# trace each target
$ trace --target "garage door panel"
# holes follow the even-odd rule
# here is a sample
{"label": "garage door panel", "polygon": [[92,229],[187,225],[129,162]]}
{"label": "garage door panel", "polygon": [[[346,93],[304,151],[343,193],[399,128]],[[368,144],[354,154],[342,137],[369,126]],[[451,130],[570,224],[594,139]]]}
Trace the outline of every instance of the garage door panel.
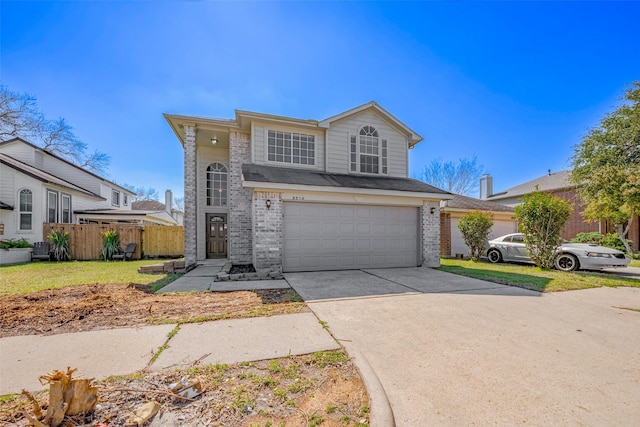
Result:
{"label": "garage door panel", "polygon": [[284,271],[303,271],[364,268],[416,266],[418,261],[418,208],[397,207],[342,205],[284,202],[284,242],[283,265]]}

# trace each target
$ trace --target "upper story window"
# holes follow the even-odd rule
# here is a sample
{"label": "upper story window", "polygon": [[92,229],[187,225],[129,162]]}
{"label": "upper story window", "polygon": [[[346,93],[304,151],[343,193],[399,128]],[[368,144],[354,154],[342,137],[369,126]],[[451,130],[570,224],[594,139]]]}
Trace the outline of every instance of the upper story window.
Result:
{"label": "upper story window", "polygon": [[127,194],[123,194],[123,205],[126,206],[128,205],[128,196]]}
{"label": "upper story window", "polygon": [[120,192],[116,190],[112,190],[112,202],[111,202],[113,206],[120,206]]}
{"label": "upper story window", "polygon": [[372,126],[367,125],[361,128],[358,135],[352,135],[350,139],[350,171],[355,172],[373,174],[388,174],[388,151],[387,140],[380,138],[377,130]]}
{"label": "upper story window", "polygon": [[33,202],[33,193],[27,189],[22,189],[19,194],[19,207],[20,217],[19,230],[32,230],[32,224]]}
{"label": "upper story window", "polygon": [[310,135],[298,133],[269,130],[267,148],[269,161],[287,163],[307,165],[315,165],[315,139],[314,135]]}
{"label": "upper story window", "polygon": [[58,223],[58,193],[54,191],[47,191],[47,222],[52,223]]}
{"label": "upper story window", "polygon": [[207,167],[206,190],[206,202],[207,206],[227,206],[228,176],[227,168],[222,163],[212,163]]}

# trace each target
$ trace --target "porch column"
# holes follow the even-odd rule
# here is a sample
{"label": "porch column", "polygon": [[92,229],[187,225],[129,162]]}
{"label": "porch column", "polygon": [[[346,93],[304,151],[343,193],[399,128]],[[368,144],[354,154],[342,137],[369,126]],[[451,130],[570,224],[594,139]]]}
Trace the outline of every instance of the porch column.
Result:
{"label": "porch column", "polygon": [[195,125],[184,125],[184,206],[185,210],[184,219],[184,248],[185,266],[189,267],[195,265],[196,261],[196,250],[197,246],[196,239],[197,209],[196,164],[196,129]]}

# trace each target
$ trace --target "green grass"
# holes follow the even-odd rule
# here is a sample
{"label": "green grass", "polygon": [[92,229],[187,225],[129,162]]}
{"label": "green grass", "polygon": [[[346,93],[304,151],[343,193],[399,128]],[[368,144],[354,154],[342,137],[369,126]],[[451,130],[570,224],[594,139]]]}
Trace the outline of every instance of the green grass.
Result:
{"label": "green grass", "polygon": [[605,286],[610,287],[628,286],[633,287],[640,287],[640,280],[625,278],[609,274],[582,271],[567,273],[554,270],[543,270],[534,266],[503,263],[497,264],[491,264],[487,262],[473,262],[469,260],[449,259],[441,259],[441,265],[440,270],[469,277],[512,286],[544,292],[552,292],[585,289]]}
{"label": "green grass", "polygon": [[640,259],[632,259],[630,264],[629,267],[635,267],[640,268]]}
{"label": "green grass", "polygon": [[133,283],[150,285],[154,291],[166,285],[180,276],[175,274],[163,274],[159,275],[141,274],[137,272],[139,266],[158,264],[159,260],[144,260],[142,261],[112,262],[100,261],[39,262],[4,266],[0,266],[0,295],[21,294],[82,284],[107,283]]}

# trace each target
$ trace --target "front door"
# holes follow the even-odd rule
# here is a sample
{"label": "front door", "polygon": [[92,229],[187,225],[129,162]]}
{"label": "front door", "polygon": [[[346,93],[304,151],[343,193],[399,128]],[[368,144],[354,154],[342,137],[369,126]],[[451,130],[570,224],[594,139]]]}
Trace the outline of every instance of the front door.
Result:
{"label": "front door", "polygon": [[227,218],[226,214],[206,214],[207,252],[207,258],[227,258]]}

